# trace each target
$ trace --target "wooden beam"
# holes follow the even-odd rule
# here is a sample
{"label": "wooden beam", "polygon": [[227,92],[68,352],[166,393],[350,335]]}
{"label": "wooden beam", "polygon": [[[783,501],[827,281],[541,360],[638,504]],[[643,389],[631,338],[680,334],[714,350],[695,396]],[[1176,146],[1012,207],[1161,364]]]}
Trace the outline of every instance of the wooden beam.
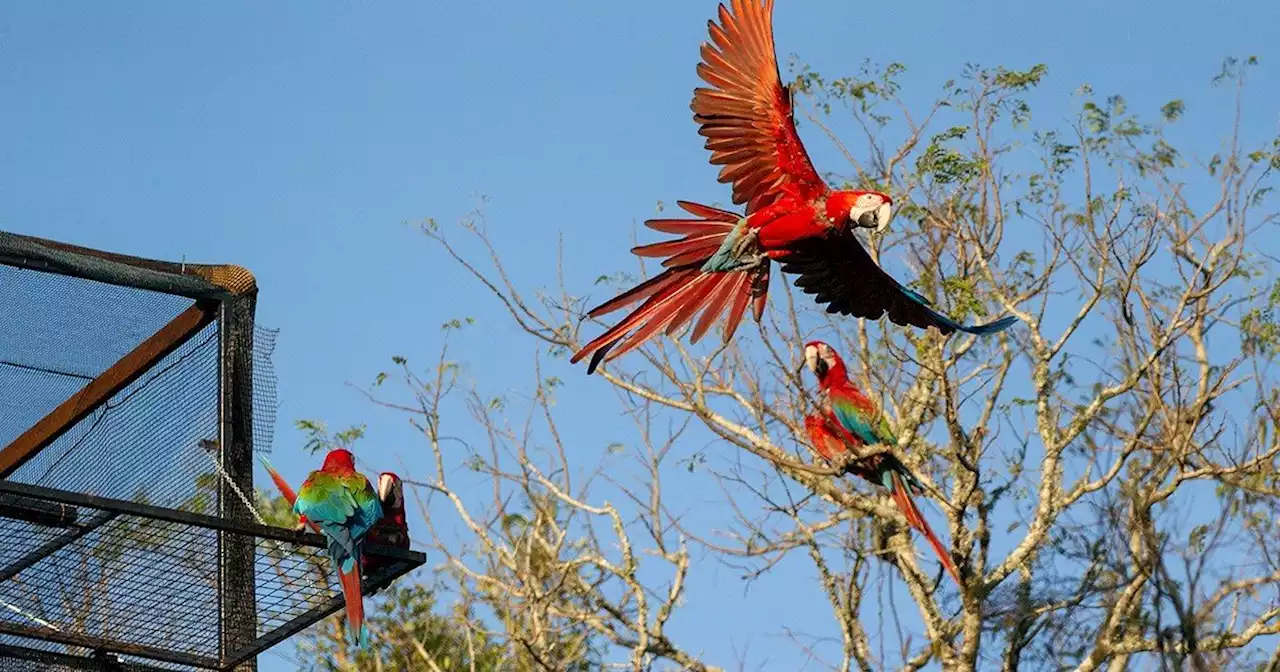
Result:
{"label": "wooden beam", "polygon": [[120,391],[139,378],[142,374],[216,319],[218,302],[202,302],[194,304],[132,350],[35,424],[0,451],[0,479],[6,479],[20,466]]}

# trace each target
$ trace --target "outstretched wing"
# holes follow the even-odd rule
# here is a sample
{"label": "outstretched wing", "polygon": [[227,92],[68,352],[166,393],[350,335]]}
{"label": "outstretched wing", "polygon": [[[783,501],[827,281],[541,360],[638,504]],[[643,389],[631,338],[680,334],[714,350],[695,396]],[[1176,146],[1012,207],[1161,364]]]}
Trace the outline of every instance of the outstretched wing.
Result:
{"label": "outstretched wing", "polygon": [[771,18],[774,0],[732,0],[732,10],[719,4],[719,25],[709,20],[710,43],[702,43],[698,75],[714,88],[696,88],[691,106],[700,134],[708,139],[705,146],[712,152],[711,163],[722,167],[718,181],[733,184],[733,203],[748,205],[748,213],[757,211],[786,195],[806,200],[822,195],[828,187],[815,170],[796,131],[789,89],[783,86],[777,65]]}
{"label": "outstretched wing", "polygon": [[927,299],[897,282],[873,261],[851,229],[845,228],[831,233],[822,238],[797,241],[792,247],[792,252],[778,259],[782,272],[800,275],[793,284],[807,294],[814,295],[816,303],[826,306],[827,312],[875,320],[887,314],[893,324],[922,328],[934,327],[946,336],[958,330],[974,334],[989,334],[1003,331],[1018,320],[1012,315],[984,325],[963,325],[933,309]]}

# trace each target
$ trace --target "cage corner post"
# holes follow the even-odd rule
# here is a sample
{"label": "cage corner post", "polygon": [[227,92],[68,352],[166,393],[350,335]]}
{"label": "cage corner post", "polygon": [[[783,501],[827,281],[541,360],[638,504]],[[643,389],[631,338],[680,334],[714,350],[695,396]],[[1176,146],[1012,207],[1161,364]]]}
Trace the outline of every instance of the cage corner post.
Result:
{"label": "cage corner post", "polygon": [[[254,522],[252,513],[241,498],[241,493],[251,501],[255,494],[253,478],[253,346],[256,290],[224,298],[219,309],[220,374],[219,381],[219,458],[226,474],[218,482],[218,502],[220,515],[225,519],[249,523]],[[257,616],[255,562],[256,546],[255,537],[218,532],[219,570],[219,659],[225,662],[234,653],[251,644],[257,637]],[[232,667],[236,672],[257,672],[256,657]]]}

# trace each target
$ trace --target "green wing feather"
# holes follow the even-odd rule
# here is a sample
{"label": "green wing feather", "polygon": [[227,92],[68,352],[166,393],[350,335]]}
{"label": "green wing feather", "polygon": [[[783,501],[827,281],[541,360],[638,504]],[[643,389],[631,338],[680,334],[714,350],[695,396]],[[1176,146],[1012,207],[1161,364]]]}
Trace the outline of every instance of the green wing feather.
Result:
{"label": "green wing feather", "polygon": [[884,415],[868,400],[854,397],[846,391],[836,388],[829,391],[829,399],[832,413],[842,426],[869,445],[897,442]]}

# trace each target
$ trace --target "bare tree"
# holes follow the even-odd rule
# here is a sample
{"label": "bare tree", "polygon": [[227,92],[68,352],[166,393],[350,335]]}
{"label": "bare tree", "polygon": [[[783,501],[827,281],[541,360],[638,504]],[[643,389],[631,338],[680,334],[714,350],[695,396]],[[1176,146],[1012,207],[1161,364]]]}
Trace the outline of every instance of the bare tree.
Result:
{"label": "bare tree", "polygon": [[[602,368],[593,384],[613,391],[636,429],[638,481],[568,459],[571,436],[553,401],[561,380],[538,373],[527,400],[496,400],[459,384],[457,365],[444,355],[422,375],[400,360],[407,394],[374,389],[373,399],[411,414],[436,462],[432,473],[413,475],[432,524],[428,548],[448,567],[474,636],[503,643],[516,669],[656,668],[717,669],[667,625],[698,570],[689,560],[693,545],[755,577],[796,553],[811,561],[833,616],[830,632],[789,634],[812,665],[834,669],[1225,669],[1280,665],[1280,538],[1277,527],[1280,403],[1271,369],[1280,338],[1273,312],[1280,296],[1266,242],[1277,216],[1268,209],[1280,140],[1251,145],[1241,96],[1249,61],[1228,60],[1214,84],[1237,98],[1219,151],[1207,158],[1181,153],[1165,135],[1185,111],[1180,100],[1165,104],[1155,122],[1142,121],[1118,95],[1101,100],[1083,87],[1072,123],[1036,129],[1025,95],[1047,74],[1041,65],[1025,71],[971,69],[928,109],[911,109],[900,95],[900,64],[832,81],[801,67],[795,84],[807,128],[833,140],[850,164],[846,181],[890,192],[899,206],[895,224],[869,248],[895,274],[956,318],[1016,315],[1022,322],[996,337],[979,338],[829,317],[802,295],[779,290],[756,333],[744,328],[728,346],[694,348],[667,338]],[[888,496],[814,461],[800,424],[815,399],[798,372],[801,344],[818,334],[842,351],[857,385],[879,397],[899,438],[891,450],[926,483],[928,504],[965,578],[957,591],[935,560],[921,552]],[[539,366],[574,349],[601,328],[585,320],[581,286],[537,292],[514,285],[479,213],[455,230],[429,222],[423,230],[502,303],[526,334]],[[709,432],[735,451],[705,458],[707,484],[721,488],[729,531],[690,529],[664,505],[663,476],[675,468],[671,448]],[[487,438],[482,446],[451,438],[449,426],[477,422]],[[883,595],[909,598],[915,614],[888,613]],[[470,417],[441,411],[449,395],[465,401]],[[837,138],[860,137],[864,150],[847,149]]]}

